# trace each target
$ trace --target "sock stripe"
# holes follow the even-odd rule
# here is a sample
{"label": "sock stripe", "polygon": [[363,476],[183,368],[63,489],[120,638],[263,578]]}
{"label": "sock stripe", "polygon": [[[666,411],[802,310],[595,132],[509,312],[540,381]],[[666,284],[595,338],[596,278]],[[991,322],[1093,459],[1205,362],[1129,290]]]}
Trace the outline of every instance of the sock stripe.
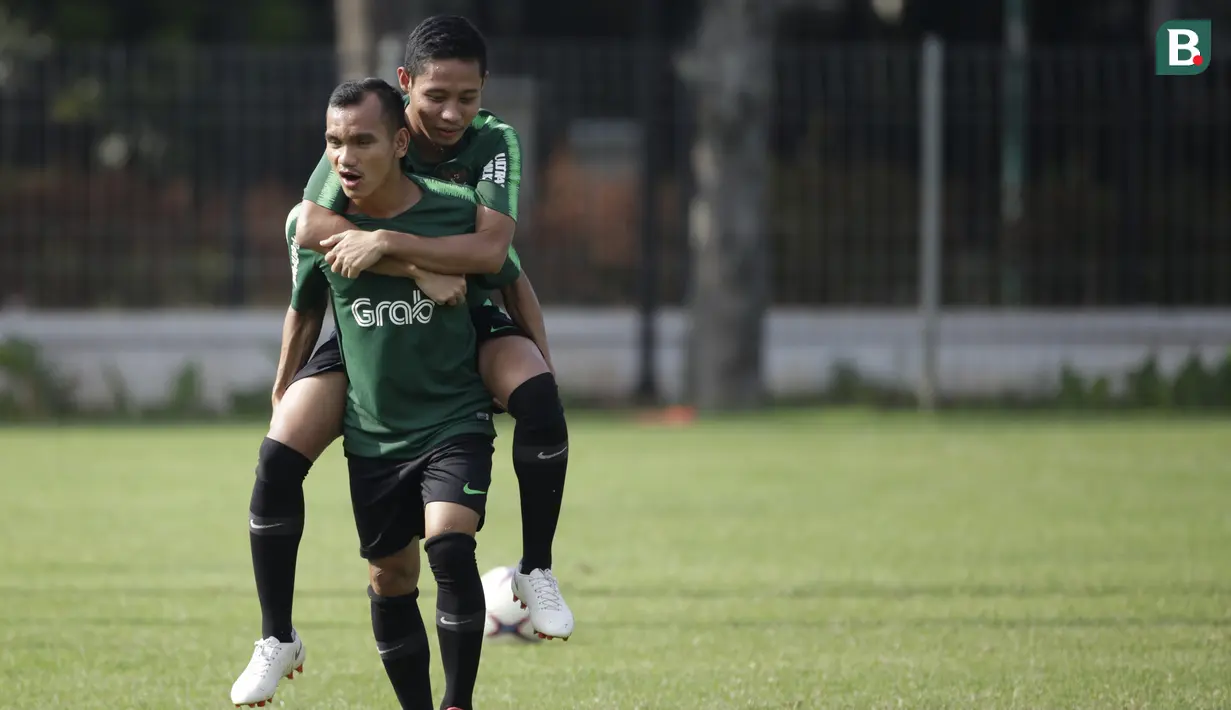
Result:
{"label": "sock stripe", "polygon": [[304,523],[304,517],[266,517],[256,515],[250,512],[249,517],[249,532],[255,535],[276,536],[292,536],[302,534]]}
{"label": "sock stripe", "polygon": [[469,632],[482,631],[485,623],[486,611],[481,611],[469,614],[451,614],[437,610],[436,622],[438,627],[445,630],[464,633]]}
{"label": "sock stripe", "polygon": [[569,445],[566,440],[556,444],[547,445],[527,444],[515,442],[512,448],[512,457],[515,462],[528,462],[561,463],[567,462]]}
{"label": "sock stripe", "polygon": [[378,652],[382,660],[393,660],[414,654],[422,650],[427,644],[427,635],[414,635],[396,641],[376,642]]}

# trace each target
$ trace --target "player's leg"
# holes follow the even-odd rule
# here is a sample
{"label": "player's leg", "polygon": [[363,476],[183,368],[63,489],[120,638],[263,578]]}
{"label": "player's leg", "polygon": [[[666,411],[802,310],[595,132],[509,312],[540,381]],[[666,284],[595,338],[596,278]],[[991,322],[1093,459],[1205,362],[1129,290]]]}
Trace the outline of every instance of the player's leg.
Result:
{"label": "player's leg", "polygon": [[304,646],[292,627],[292,610],[297,554],[304,523],[303,482],[315,460],[339,434],[347,384],[335,338],[321,346],[292,382],[275,411],[267,437],[261,442],[250,504],[249,534],[254,576],[262,614],[261,638],[247,667],[232,686],[231,699],[237,705],[258,704],[271,699],[282,677],[291,677],[296,669],[302,670],[305,655]]}
{"label": "player's leg", "polygon": [[441,707],[470,710],[481,657],[486,606],[482,584],[475,556],[475,534],[481,528],[491,476],[492,445],[489,437],[469,436],[456,439],[438,448],[431,454],[424,470],[423,491],[425,531],[424,546],[438,588],[435,614],[439,644],[446,685]]}
{"label": "player's leg", "polygon": [[418,605],[419,542],[423,529],[423,511],[420,494],[422,461],[401,462],[348,456],[352,505],[360,542],[360,554],[369,561],[369,594],[373,634],[383,666],[403,710],[434,710],[430,681],[430,649],[428,637]]}
{"label": "player's leg", "polygon": [[250,508],[250,538],[256,584],[262,610],[262,637],[274,636],[283,642],[290,641],[295,570],[304,521],[303,483],[313,463],[340,434],[346,395],[347,383],[336,335],[321,345],[292,381],[273,416],[269,431],[260,448]]}
{"label": "player's leg", "polygon": [[520,495],[523,547],[523,556],[513,582],[515,595],[527,605],[535,631],[546,637],[569,638],[574,628],[573,616],[560,591],[552,570],[552,547],[559,519],[569,456],[567,426],[555,379],[536,345],[495,305],[473,309],[472,316],[479,339],[479,370],[488,389],[515,420],[512,454]]}

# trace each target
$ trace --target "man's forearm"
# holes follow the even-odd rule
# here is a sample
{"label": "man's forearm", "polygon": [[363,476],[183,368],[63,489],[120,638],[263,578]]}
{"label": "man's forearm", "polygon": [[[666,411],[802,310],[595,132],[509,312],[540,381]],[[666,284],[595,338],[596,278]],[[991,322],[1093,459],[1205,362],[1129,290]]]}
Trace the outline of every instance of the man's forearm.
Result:
{"label": "man's forearm", "polygon": [[280,397],[290,383],[295,374],[307,361],[320,335],[325,314],[324,310],[298,311],[293,308],[288,308],[284,321],[279,359],[275,379],[274,390],[275,396]]}
{"label": "man's forearm", "polygon": [[[386,275],[414,277],[407,270],[416,266],[438,274],[460,275],[498,273],[503,265],[508,251],[507,240],[488,232],[479,232],[436,238],[428,238],[387,230],[377,230],[385,257],[372,271]],[[296,226],[296,242],[301,247],[324,255],[330,250],[321,243],[333,235],[358,228],[342,215],[309,201],[305,201]],[[399,261],[403,266],[394,266]]]}
{"label": "man's forearm", "polygon": [[328,237],[357,227],[342,215],[305,199],[296,224],[296,241],[299,246],[323,254],[329,250],[320,245]]}
{"label": "man's forearm", "polygon": [[379,261],[367,270],[372,273],[389,276],[417,279],[423,272],[413,264],[402,260],[389,257],[384,257]]}
{"label": "man's forearm", "polygon": [[527,276],[523,273],[514,283],[500,290],[505,307],[513,321],[525,331],[540,350],[548,367],[554,372],[541,305]]}
{"label": "man's forearm", "polygon": [[508,241],[493,233],[478,232],[434,238],[427,238],[386,230],[377,230],[385,256],[402,260],[436,273],[458,275],[499,273],[508,253]]}

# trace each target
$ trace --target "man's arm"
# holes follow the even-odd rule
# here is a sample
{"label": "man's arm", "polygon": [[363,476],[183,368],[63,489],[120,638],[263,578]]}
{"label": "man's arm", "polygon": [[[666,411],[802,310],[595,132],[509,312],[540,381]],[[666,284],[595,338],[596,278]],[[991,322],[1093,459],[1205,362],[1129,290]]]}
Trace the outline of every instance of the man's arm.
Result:
{"label": "man's arm", "polygon": [[486,289],[496,289],[500,291],[504,305],[510,316],[531,338],[541,352],[548,367],[554,372],[549,349],[544,321],[540,304],[528,278],[523,273],[519,256],[515,248],[510,247],[506,253],[506,258],[499,272],[492,275],[483,275],[474,277],[478,285]]}
{"label": "man's arm", "polygon": [[501,289],[500,291],[505,308],[513,321],[525,331],[540,350],[549,369],[554,375],[555,371],[551,358],[541,305],[533,289],[529,279],[523,272],[517,280]]}
{"label": "man's arm", "polygon": [[297,310],[292,307],[288,307],[283,326],[280,352],[272,395],[272,404],[275,410],[295,374],[306,363],[321,332],[325,313],[324,309],[313,309]]}
{"label": "man's arm", "polygon": [[[485,206],[478,206],[476,210],[476,232],[437,238],[428,238],[384,229],[369,233],[378,243],[376,247],[384,255],[384,259],[402,263],[401,268],[387,262],[379,269],[368,269],[385,275],[406,276],[410,264],[434,273],[458,275],[497,273],[502,266],[517,224],[510,217]],[[349,234],[364,233],[343,216],[310,201],[304,200],[296,240],[300,247],[324,254]]]}
{"label": "man's arm", "polygon": [[370,232],[354,229],[335,234],[316,246],[304,245],[327,255],[327,261],[338,271],[345,274],[353,270],[361,270],[378,255],[414,264],[420,268],[443,274],[494,274],[500,272],[517,224],[510,217],[480,204],[476,209],[476,232],[433,238],[427,238],[383,229]]}
{"label": "man's arm", "polygon": [[350,230],[354,230],[358,228],[341,214],[305,198],[301,204],[299,222],[295,237],[298,246],[323,254],[328,253],[328,248],[321,245],[324,241],[333,235]]}
{"label": "man's arm", "polygon": [[319,337],[329,297],[328,279],[321,267],[322,258],[315,253],[299,248],[296,244],[295,235],[303,208],[298,205],[288,213],[285,225],[285,236],[291,268],[292,282],[290,305],[284,320],[279,360],[271,398],[272,404],[276,408],[295,373],[307,360],[316,341]]}
{"label": "man's arm", "polygon": [[502,268],[516,228],[516,222],[510,217],[486,206],[478,205],[476,211],[476,232],[439,238],[426,238],[385,230],[377,230],[383,252],[386,256],[411,262],[422,268],[441,273],[460,274],[495,274]]}

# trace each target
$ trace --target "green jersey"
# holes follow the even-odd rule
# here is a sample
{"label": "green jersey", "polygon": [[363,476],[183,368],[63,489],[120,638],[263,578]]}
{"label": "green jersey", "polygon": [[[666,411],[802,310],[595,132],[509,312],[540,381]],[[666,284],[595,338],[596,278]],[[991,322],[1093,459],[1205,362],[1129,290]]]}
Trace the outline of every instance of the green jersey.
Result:
{"label": "green jersey", "polygon": [[[480,110],[459,141],[451,158],[441,162],[431,163],[416,155],[413,144],[402,162],[403,172],[434,177],[438,179],[475,188],[479,203],[517,220],[522,157],[520,144],[516,131],[489,111]],[[304,198],[338,213],[345,213],[348,201],[326,155],[322,157],[304,190]]]}
{"label": "green jersey", "polygon": [[[298,207],[287,218],[286,233],[294,280],[291,305],[298,310],[320,307],[329,290],[349,383],[343,426],[345,451],[363,457],[410,459],[423,455],[445,440],[463,434],[495,435],[491,417],[491,398],[477,372],[476,337],[467,305],[441,306],[421,293],[412,279],[367,273],[351,280],[333,272],[320,254],[297,247],[294,237]],[[434,238],[473,231],[477,198],[472,189],[426,178],[410,176],[423,192],[419,202],[393,219],[378,220],[358,213],[347,217],[365,230],[388,229]],[[497,275],[473,277],[480,288],[495,289],[513,281],[521,275],[514,259]]]}

